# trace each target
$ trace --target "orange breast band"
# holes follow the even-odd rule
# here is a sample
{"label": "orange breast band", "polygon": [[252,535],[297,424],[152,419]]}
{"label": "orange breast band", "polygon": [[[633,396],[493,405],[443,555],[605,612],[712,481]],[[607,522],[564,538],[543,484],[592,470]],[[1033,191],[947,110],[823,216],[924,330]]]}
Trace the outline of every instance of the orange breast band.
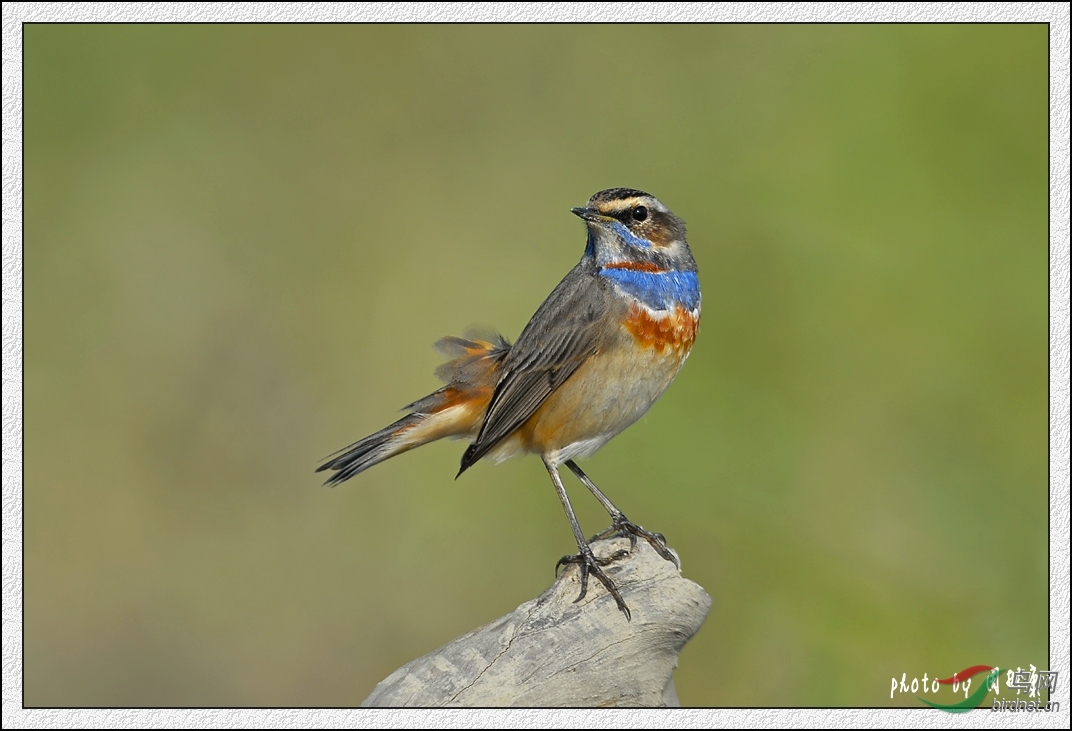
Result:
{"label": "orange breast band", "polygon": [[698,327],[698,320],[691,312],[680,305],[676,305],[674,309],[661,316],[653,315],[652,312],[642,306],[634,304],[624,325],[641,345],[661,352],[673,350],[682,355],[688,352],[695,340]]}

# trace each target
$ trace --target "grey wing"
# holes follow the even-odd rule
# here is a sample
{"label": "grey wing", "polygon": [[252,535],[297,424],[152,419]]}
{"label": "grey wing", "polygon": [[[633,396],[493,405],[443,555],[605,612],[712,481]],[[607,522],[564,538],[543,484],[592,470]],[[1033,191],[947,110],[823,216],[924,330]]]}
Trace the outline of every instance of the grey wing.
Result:
{"label": "grey wing", "polygon": [[536,312],[503,362],[502,375],[490,402],[479,434],[463,455],[459,475],[525,422],[540,406],[598,347],[605,330],[603,317],[606,302],[602,290],[594,278],[579,264],[563,280]]}

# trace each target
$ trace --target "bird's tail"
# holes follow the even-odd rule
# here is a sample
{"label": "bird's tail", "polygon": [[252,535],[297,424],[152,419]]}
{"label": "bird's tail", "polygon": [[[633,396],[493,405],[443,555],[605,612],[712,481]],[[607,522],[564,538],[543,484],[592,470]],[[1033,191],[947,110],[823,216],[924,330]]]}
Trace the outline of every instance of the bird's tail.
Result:
{"label": "bird's tail", "polygon": [[437,348],[452,359],[438,368],[436,374],[448,385],[405,407],[409,414],[390,425],[354,443],[331,456],[316,471],[333,470],[325,485],[334,486],[385,460],[421,445],[446,437],[474,436],[479,429],[496,383],[501,362],[511,346],[502,336],[496,335],[487,340],[480,340],[449,337],[438,341]]}

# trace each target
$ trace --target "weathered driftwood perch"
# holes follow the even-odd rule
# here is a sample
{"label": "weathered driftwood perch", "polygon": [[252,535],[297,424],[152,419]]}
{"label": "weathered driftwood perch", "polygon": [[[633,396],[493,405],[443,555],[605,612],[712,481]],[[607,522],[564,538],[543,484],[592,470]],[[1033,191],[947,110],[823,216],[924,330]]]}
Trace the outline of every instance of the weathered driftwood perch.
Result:
{"label": "weathered driftwood perch", "polygon": [[[573,603],[579,593],[579,571],[576,565],[568,566],[549,589],[510,614],[458,638],[435,651],[405,665],[381,682],[362,705],[367,707],[440,706],[512,707],[585,706],[679,706],[671,675],[682,647],[698,631],[713,602],[701,586],[683,578],[676,566],[661,557],[642,539],[632,554],[604,567],[633,613],[629,622],[597,579],[590,577],[587,596],[579,603]],[[596,556],[607,556],[630,545],[624,537],[592,543]]]}

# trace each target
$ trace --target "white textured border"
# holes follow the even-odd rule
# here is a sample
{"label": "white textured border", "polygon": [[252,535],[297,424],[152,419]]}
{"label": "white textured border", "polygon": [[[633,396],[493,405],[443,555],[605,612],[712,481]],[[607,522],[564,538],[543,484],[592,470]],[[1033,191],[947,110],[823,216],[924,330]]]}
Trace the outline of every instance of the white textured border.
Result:
{"label": "white textured border", "polygon": [[1070,327],[1070,245],[1069,166],[1070,162],[1069,7],[1063,3],[1052,9],[1050,40],[1050,355],[1050,634],[1051,668],[1065,678],[1064,690],[1056,693],[1064,707],[1062,727],[1069,727],[1070,633],[1069,615],[1070,563],[1070,398],[1069,363]]}
{"label": "white textured border", "polygon": [[[838,728],[989,727],[1022,726],[1069,727],[1069,519],[1069,318],[1069,9],[1067,3],[873,4],[643,3],[458,3],[242,4],[8,3],[3,6],[3,718],[4,727],[216,727],[233,728],[370,727],[497,728],[536,727],[617,728],[708,727],[716,725]],[[180,22],[303,21],[448,21],[747,22],[819,21],[824,22],[956,21],[965,22],[1050,22],[1051,134],[1050,449],[1051,667],[1060,672],[1057,695],[1063,706],[1060,714],[930,713],[924,710],[719,710],[545,711],[255,710],[27,711],[22,709],[22,497],[22,22],[103,22],[152,20]]]}

